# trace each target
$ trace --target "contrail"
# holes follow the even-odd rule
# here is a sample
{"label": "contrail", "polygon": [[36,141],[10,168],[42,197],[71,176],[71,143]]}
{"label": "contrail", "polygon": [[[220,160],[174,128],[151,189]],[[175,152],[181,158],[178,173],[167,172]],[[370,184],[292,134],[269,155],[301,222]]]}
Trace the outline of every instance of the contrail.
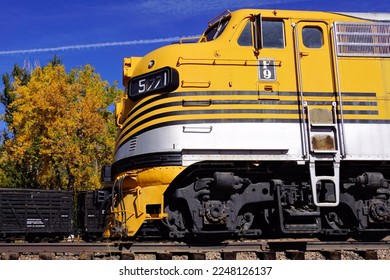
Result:
{"label": "contrail", "polygon": [[[166,38],[151,39],[139,40],[126,41],[116,42],[112,42],[98,43],[90,44],[72,45],[55,47],[45,48],[26,49],[22,50],[8,50],[0,51],[0,55],[10,55],[21,54],[34,53],[51,52],[60,51],[75,50],[93,48],[115,47],[115,46],[138,45],[150,44],[159,43],[179,41],[182,37],[170,37]],[[192,37],[191,38],[200,36],[189,36],[184,38]]]}

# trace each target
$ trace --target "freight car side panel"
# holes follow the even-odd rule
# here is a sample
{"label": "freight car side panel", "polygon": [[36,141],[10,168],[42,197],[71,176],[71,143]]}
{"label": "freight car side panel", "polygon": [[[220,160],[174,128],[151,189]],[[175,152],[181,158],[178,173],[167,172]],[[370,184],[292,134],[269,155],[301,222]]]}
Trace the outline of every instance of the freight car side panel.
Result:
{"label": "freight car side panel", "polygon": [[103,231],[105,224],[106,217],[108,209],[109,195],[109,189],[103,189],[101,190],[96,190],[82,191],[78,192],[77,197],[77,222],[78,228],[81,232],[84,237],[91,238],[100,237]]}
{"label": "freight car side panel", "polygon": [[15,234],[26,235],[33,234],[36,236],[40,234],[54,234],[65,235],[72,232],[73,218],[73,196],[72,192],[64,191],[54,191],[25,189],[0,189],[0,223],[1,237],[5,237],[10,234]]}

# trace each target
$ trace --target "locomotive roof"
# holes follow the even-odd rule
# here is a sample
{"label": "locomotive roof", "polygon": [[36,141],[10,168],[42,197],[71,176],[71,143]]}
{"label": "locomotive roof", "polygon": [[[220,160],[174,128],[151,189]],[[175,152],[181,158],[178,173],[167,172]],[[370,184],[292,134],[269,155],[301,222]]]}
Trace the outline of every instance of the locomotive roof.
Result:
{"label": "locomotive roof", "polygon": [[361,19],[376,21],[390,21],[390,13],[362,13],[344,12],[338,12],[335,14],[338,14],[353,17]]}
{"label": "locomotive roof", "polygon": [[[355,18],[357,19],[373,21],[379,21],[390,22],[390,13],[383,13],[377,12],[379,13],[363,12],[341,12],[335,11],[331,12],[327,11],[310,11],[300,10],[302,11],[296,10],[280,10],[262,9],[258,9],[259,12],[263,12],[274,13],[276,16],[275,12],[281,13],[284,15],[292,15],[297,16],[310,13],[312,15],[310,16],[317,15],[320,17],[324,17],[326,14],[330,14]],[[253,12],[253,10],[244,9],[234,11],[236,12],[244,12],[249,13]]]}

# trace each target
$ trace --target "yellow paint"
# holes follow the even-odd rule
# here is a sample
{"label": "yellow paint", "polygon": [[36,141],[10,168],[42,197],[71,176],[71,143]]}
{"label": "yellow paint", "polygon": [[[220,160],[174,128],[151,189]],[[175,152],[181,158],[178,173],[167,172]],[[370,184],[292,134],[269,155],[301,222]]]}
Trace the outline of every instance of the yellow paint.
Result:
{"label": "yellow paint", "polygon": [[[165,219],[167,215],[164,211],[164,192],[172,181],[185,167],[175,167],[159,167],[132,171],[121,175],[120,178],[124,180],[121,183],[123,194],[123,203],[118,203],[118,205],[111,210],[108,224],[104,233],[104,237],[131,237],[136,234],[143,222],[150,220]],[[155,209],[160,211],[152,213],[148,212],[148,205]]]}
{"label": "yellow paint", "polygon": [[[218,39],[214,41],[171,45],[158,49],[146,55],[143,59],[131,58],[132,63],[125,63],[125,72],[134,76],[142,74],[167,66],[174,68],[179,72],[180,80],[180,85],[176,92],[193,92],[194,96],[178,97],[170,97],[170,93],[162,93],[167,98],[149,102],[155,97],[161,94],[154,94],[138,101],[134,105],[133,109],[138,111],[125,121],[125,127],[120,135],[128,135],[118,143],[118,145],[139,131],[155,124],[155,122],[149,122],[138,128],[130,131],[137,123],[154,114],[174,112],[193,109],[179,106],[173,107],[165,107],[148,114],[142,115],[143,111],[161,104],[186,100],[216,100],[226,98],[230,100],[239,99],[243,100],[264,99],[285,101],[294,99],[294,96],[283,96],[278,94],[285,92],[299,92],[298,84],[296,48],[295,43],[298,38],[298,50],[302,75],[302,92],[337,92],[334,60],[332,23],[337,22],[362,22],[363,20],[332,13],[301,11],[247,10],[241,10],[232,13],[229,25]],[[380,101],[379,108],[379,115],[369,116],[375,119],[390,119],[389,110],[384,110],[389,106],[381,101],[388,98],[389,86],[390,59],[381,58],[338,57],[341,92],[368,92],[377,94],[376,101]],[[285,37],[285,47],[281,49],[265,48],[257,52],[250,46],[245,47],[238,45],[237,41],[246,25],[250,21],[252,16],[260,13],[265,20],[274,19],[283,20]],[[324,44],[321,49],[306,48],[300,35],[303,28],[313,26],[322,28]],[[259,81],[257,63],[260,58],[274,58],[277,65],[277,81]],[[257,92],[258,96],[252,95],[224,96],[212,94],[218,91],[222,92],[245,91]],[[333,101],[334,97],[304,96],[308,100]],[[344,96],[343,101],[369,100],[368,97]],[[161,119],[158,121],[170,121],[187,117],[180,116]],[[345,117],[347,118],[366,119],[364,114]],[[148,69],[148,63],[152,60],[156,61],[153,69]],[[199,96],[195,94],[195,92],[211,92],[209,95]],[[218,105],[212,105],[204,110],[219,109]],[[224,116],[209,116],[204,116],[210,119],[223,117]],[[287,117],[298,119],[298,114]],[[127,83],[129,75],[125,75],[124,79]],[[259,103],[258,108],[266,108]],[[197,119],[189,115],[187,119]],[[228,108],[238,108],[234,105]],[[352,110],[359,108],[348,108]],[[130,121],[131,125],[126,126]]]}

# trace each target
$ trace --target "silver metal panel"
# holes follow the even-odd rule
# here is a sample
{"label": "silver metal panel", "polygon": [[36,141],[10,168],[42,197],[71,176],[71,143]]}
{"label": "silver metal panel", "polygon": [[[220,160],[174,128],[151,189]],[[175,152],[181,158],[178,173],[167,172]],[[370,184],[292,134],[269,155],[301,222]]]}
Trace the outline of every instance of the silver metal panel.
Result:
{"label": "silver metal panel", "polygon": [[[210,123],[199,126],[177,125],[159,128],[149,131],[137,136],[136,147],[133,141],[127,141],[117,152],[115,156],[116,161],[127,157],[150,153],[180,151],[240,151],[252,151],[251,154],[247,154],[245,158],[249,159],[265,157],[269,159],[271,153],[275,152],[275,156],[280,159],[293,156],[293,158],[302,159],[302,149],[300,129],[299,124],[281,123],[253,123],[231,124]],[[288,154],[281,154],[280,151],[288,151]],[[231,158],[232,155],[225,155],[224,158]],[[214,156],[215,159],[222,158]],[[241,153],[245,156],[245,152]]]}
{"label": "silver metal panel", "polygon": [[351,160],[390,160],[390,147],[389,143],[390,135],[390,124],[345,124],[346,152],[346,159]]}
{"label": "silver metal panel", "polygon": [[[209,160],[302,160],[302,149],[300,129],[299,124],[271,123],[218,124],[210,123],[195,128],[185,129],[180,125],[165,127],[152,130],[137,136],[137,142],[135,147],[133,141],[128,141],[118,150],[115,156],[115,161],[128,157],[150,153],[179,151],[183,152],[185,164],[190,164],[198,161]],[[346,123],[345,127],[346,157],[340,160],[390,160],[390,124],[354,124]]]}
{"label": "silver metal panel", "polygon": [[390,13],[360,13],[354,12],[356,13],[350,12],[340,12],[336,14],[339,14],[344,15],[361,19],[377,21],[390,21]]}

